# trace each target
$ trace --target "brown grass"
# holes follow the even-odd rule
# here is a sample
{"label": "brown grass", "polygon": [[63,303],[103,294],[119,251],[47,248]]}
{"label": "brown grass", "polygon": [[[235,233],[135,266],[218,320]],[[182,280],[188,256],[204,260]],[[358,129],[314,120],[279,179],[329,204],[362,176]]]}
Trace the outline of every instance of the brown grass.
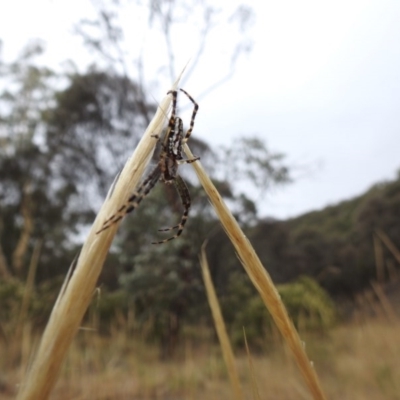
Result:
{"label": "brown grass", "polygon": [[216,330],[227,370],[233,391],[234,398],[237,400],[242,400],[244,399],[238,372],[236,366],[234,354],[227,332],[219,303],[212,280],[205,251],[206,241],[201,249],[200,262],[202,270],[203,279],[209,304],[210,306]]}
{"label": "brown grass", "polygon": [[255,400],[261,400],[256,379],[256,373],[252,359],[252,358],[247,340],[247,337],[245,332],[245,328],[243,328],[245,343],[246,352],[249,365],[249,371],[251,386],[253,398]]}
{"label": "brown grass", "polygon": [[[101,337],[93,332],[80,332],[68,352],[55,389],[50,398],[56,400],[124,400],[136,398],[144,400],[157,399],[189,399],[232,400],[232,391],[218,347],[210,343],[181,344],[182,353],[180,357],[166,362],[160,362],[157,349],[135,340],[121,328],[114,330],[112,337]],[[337,328],[328,336],[307,338],[310,345],[309,352],[319,365],[321,379],[330,400],[363,400],[400,399],[400,327],[381,319],[357,321]],[[311,398],[291,358],[287,356],[276,345],[275,350],[268,348],[268,355],[252,354],[252,361],[261,398],[286,400]],[[0,356],[0,400],[10,400],[15,398],[19,370],[17,365],[9,365],[6,358]],[[246,354],[242,353],[236,360],[245,398],[253,398]],[[0,354],[5,354],[5,343],[0,343]],[[33,340],[27,332],[26,342],[32,344]]]}

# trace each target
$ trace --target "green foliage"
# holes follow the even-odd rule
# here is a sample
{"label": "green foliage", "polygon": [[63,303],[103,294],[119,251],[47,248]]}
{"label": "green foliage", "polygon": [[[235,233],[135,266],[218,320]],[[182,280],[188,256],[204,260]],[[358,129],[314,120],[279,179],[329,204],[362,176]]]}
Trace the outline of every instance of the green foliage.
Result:
{"label": "green foliage", "polygon": [[88,314],[90,317],[95,315],[99,322],[98,328],[103,332],[110,333],[110,327],[113,327],[120,318],[121,316],[123,321],[126,321],[128,317],[128,313],[130,306],[130,300],[129,293],[124,290],[116,290],[111,292],[104,288],[101,288],[93,297],[91,305]]}
{"label": "green foliage", "polygon": [[[224,317],[229,327],[233,343],[240,346],[244,345],[243,328],[245,328],[248,340],[254,346],[263,348],[266,340],[271,337],[271,331],[274,327],[274,323],[262,300],[249,281],[242,273],[232,274],[229,286],[229,293],[221,299]],[[314,280],[308,277],[300,277],[297,281],[283,285],[278,285],[278,290],[292,320],[299,329],[310,331],[325,331],[331,327],[335,321],[336,315],[335,305],[325,290]]]}
{"label": "green foliage", "polygon": [[[129,266],[129,270],[120,275],[120,282],[123,288],[128,291],[132,300],[137,321],[146,331],[147,337],[160,343],[166,356],[173,351],[175,345],[183,323],[188,322],[199,316],[199,305],[204,308],[205,302],[197,255],[198,249],[198,244],[194,243],[198,232],[204,229],[199,223],[192,234],[187,234],[194,221],[189,221],[187,228],[179,239],[171,242],[167,245],[151,245],[158,228],[165,226],[159,222],[164,220],[163,213],[162,198],[153,195],[149,200],[148,207],[141,210],[135,216],[140,221],[146,221],[145,225],[141,223],[131,224],[127,232],[128,238],[132,237],[133,241],[124,239],[120,244],[124,249],[123,253],[125,262]],[[136,246],[131,247],[134,241],[144,250],[138,253],[134,250]],[[134,230],[142,231],[144,225],[147,232],[133,234]],[[156,193],[164,188],[159,187]],[[178,213],[175,218],[180,218]],[[164,225],[170,225],[170,221]],[[155,212],[158,207],[159,212]]]}
{"label": "green foliage", "polygon": [[222,148],[222,153],[220,157],[220,169],[224,174],[225,180],[229,181],[234,176],[236,181],[243,180],[247,185],[251,184],[254,185],[254,189],[262,194],[273,185],[277,183],[286,183],[290,182],[290,177],[288,168],[283,164],[284,154],[272,153],[267,147],[264,141],[259,138],[246,136],[237,138],[233,141],[231,145]]}
{"label": "green foliage", "polygon": [[21,304],[24,291],[24,287],[19,281],[15,280],[5,281],[0,281],[0,324],[3,325],[8,323],[15,318],[19,311]]}
{"label": "green foliage", "polygon": [[335,321],[336,317],[335,305],[325,290],[312,278],[303,276],[294,282],[278,286],[278,290],[285,305],[292,319],[297,327],[308,330],[311,329],[320,329],[325,330],[331,327]]}
{"label": "green foliage", "polygon": [[[254,245],[262,261],[271,274],[275,282],[282,283],[295,279],[301,275],[313,276],[333,296],[344,295],[348,296],[366,287],[376,276],[375,260],[372,239],[377,228],[386,233],[395,244],[400,244],[400,177],[391,182],[386,182],[376,185],[363,195],[319,211],[312,212],[286,221],[261,221],[249,231],[249,238]],[[384,258],[396,266],[397,262],[388,250],[384,248]]]}
{"label": "green foliage", "polygon": [[237,272],[231,275],[226,295],[220,298],[224,319],[228,327],[232,344],[239,346],[244,346],[243,326],[246,331],[247,340],[254,346],[261,348],[265,342],[271,327],[272,322],[264,304],[247,277],[243,272]]}
{"label": "green foliage", "polygon": [[[90,185],[92,194],[97,194],[101,199],[105,194],[119,169],[130,154],[141,133],[143,132],[155,110],[155,106],[146,100],[138,86],[126,77],[111,73],[107,73],[93,68],[85,74],[76,74],[69,76],[68,86],[64,89],[55,93],[55,105],[47,109],[43,116],[47,126],[46,135],[46,141],[51,151],[57,153],[58,163],[58,174],[63,178],[74,184],[83,196],[87,198],[87,186]],[[69,167],[74,164],[74,168]]]}
{"label": "green foliage", "polygon": [[[7,271],[9,275],[24,280],[34,245],[38,241],[42,242],[42,255],[37,277],[44,280],[54,275],[52,265],[67,264],[72,247],[68,234],[76,231],[77,223],[88,217],[84,210],[78,210],[67,206],[77,191],[77,186],[73,181],[64,179],[58,172],[60,161],[56,149],[50,149],[46,140],[46,123],[44,117],[46,111],[54,105],[54,86],[57,81],[54,73],[46,68],[35,66],[34,58],[43,51],[39,45],[34,44],[27,47],[16,62],[1,65],[1,78],[7,83],[6,88],[0,95],[0,240],[2,259],[2,272]],[[59,274],[65,271],[65,267],[55,273]]]}
{"label": "green foliage", "polygon": [[46,324],[48,319],[50,315],[64,280],[64,276],[59,276],[55,278],[40,282],[34,290],[30,298],[28,318],[30,318],[34,326],[40,329]]}
{"label": "green foliage", "polygon": [[[59,279],[54,279],[50,281],[43,282],[29,294],[29,300],[26,318],[32,321],[34,327],[42,327],[47,320],[49,316],[63,281]],[[26,288],[23,283],[15,279],[11,279],[6,281],[0,281],[0,325],[3,329],[11,326],[15,331],[15,324],[20,313]]]}

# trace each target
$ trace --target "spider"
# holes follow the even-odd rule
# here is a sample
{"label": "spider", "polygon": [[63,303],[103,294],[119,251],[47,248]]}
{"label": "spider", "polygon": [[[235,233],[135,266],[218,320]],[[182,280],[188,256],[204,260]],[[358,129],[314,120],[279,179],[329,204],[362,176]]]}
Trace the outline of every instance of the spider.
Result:
{"label": "spider", "polygon": [[[192,133],[196,116],[199,106],[191,96],[185,90],[180,89],[189,99],[193,104],[193,108],[189,129],[184,134],[182,119],[176,115],[177,103],[177,96],[178,92],[174,90],[167,93],[172,95],[172,110],[167,129],[163,140],[161,144],[161,149],[159,161],[157,165],[137,189],[129,198],[126,203],[119,208],[116,213],[106,220],[100,230],[96,232],[97,234],[105,230],[122,219],[127,214],[135,210],[159,180],[169,185],[173,183],[181,199],[184,210],[179,224],[168,228],[158,230],[164,232],[177,229],[176,234],[164,240],[151,243],[154,244],[161,244],[177,238],[181,235],[188,217],[191,201],[189,190],[186,184],[177,171],[180,164],[188,164],[199,160],[199,156],[192,159],[183,159],[182,154],[182,145],[187,142]],[[162,139],[157,135],[152,135],[159,141]]]}

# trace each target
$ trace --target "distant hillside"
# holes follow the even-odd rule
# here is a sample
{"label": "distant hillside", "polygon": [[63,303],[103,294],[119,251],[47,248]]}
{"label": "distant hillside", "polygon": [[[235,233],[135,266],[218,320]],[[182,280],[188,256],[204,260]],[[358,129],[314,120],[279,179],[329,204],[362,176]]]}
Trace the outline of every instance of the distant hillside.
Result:
{"label": "distant hillside", "polygon": [[[382,230],[400,249],[400,173],[397,180],[376,184],[364,194],[353,199],[285,221],[261,222],[251,232],[249,236],[260,256],[277,283],[294,279],[300,275],[306,274],[315,277],[332,295],[349,294],[364,288],[371,280],[376,278],[376,271],[373,238],[375,230]],[[384,259],[386,274],[400,269],[393,255],[384,247]]]}

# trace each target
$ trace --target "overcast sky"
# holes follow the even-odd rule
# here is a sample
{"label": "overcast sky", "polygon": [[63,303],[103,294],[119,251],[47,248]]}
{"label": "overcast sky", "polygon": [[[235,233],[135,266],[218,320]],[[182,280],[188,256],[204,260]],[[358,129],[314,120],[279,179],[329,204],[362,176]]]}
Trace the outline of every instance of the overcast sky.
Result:
{"label": "overcast sky", "polygon": [[[254,0],[246,3],[254,9],[256,18],[250,34],[254,42],[253,52],[238,62],[234,77],[201,99],[195,133],[214,145],[228,143],[238,135],[256,134],[265,139],[270,149],[286,154],[288,163],[293,166],[296,180],[293,184],[275,190],[258,203],[262,215],[284,218],[339,202],[361,193],[378,181],[394,178],[400,165],[400,2],[380,0],[372,1],[314,1],[306,0],[258,1]],[[54,69],[65,59],[72,59],[82,67],[93,60],[76,36],[72,35],[72,25],[81,17],[90,16],[92,9],[89,0],[52,1],[48,0],[14,0],[0,6],[0,37],[3,41],[3,59],[12,60],[29,39],[41,38],[47,42],[46,60]],[[195,72],[185,84],[185,88],[195,97],[223,74],[224,43],[213,40]],[[183,64],[191,55],[194,41],[189,24],[177,40],[175,50]],[[125,14],[127,32],[135,27],[137,31],[130,31],[132,47],[141,25],[136,13],[128,8]],[[157,59],[153,59],[154,73],[157,73]]]}

